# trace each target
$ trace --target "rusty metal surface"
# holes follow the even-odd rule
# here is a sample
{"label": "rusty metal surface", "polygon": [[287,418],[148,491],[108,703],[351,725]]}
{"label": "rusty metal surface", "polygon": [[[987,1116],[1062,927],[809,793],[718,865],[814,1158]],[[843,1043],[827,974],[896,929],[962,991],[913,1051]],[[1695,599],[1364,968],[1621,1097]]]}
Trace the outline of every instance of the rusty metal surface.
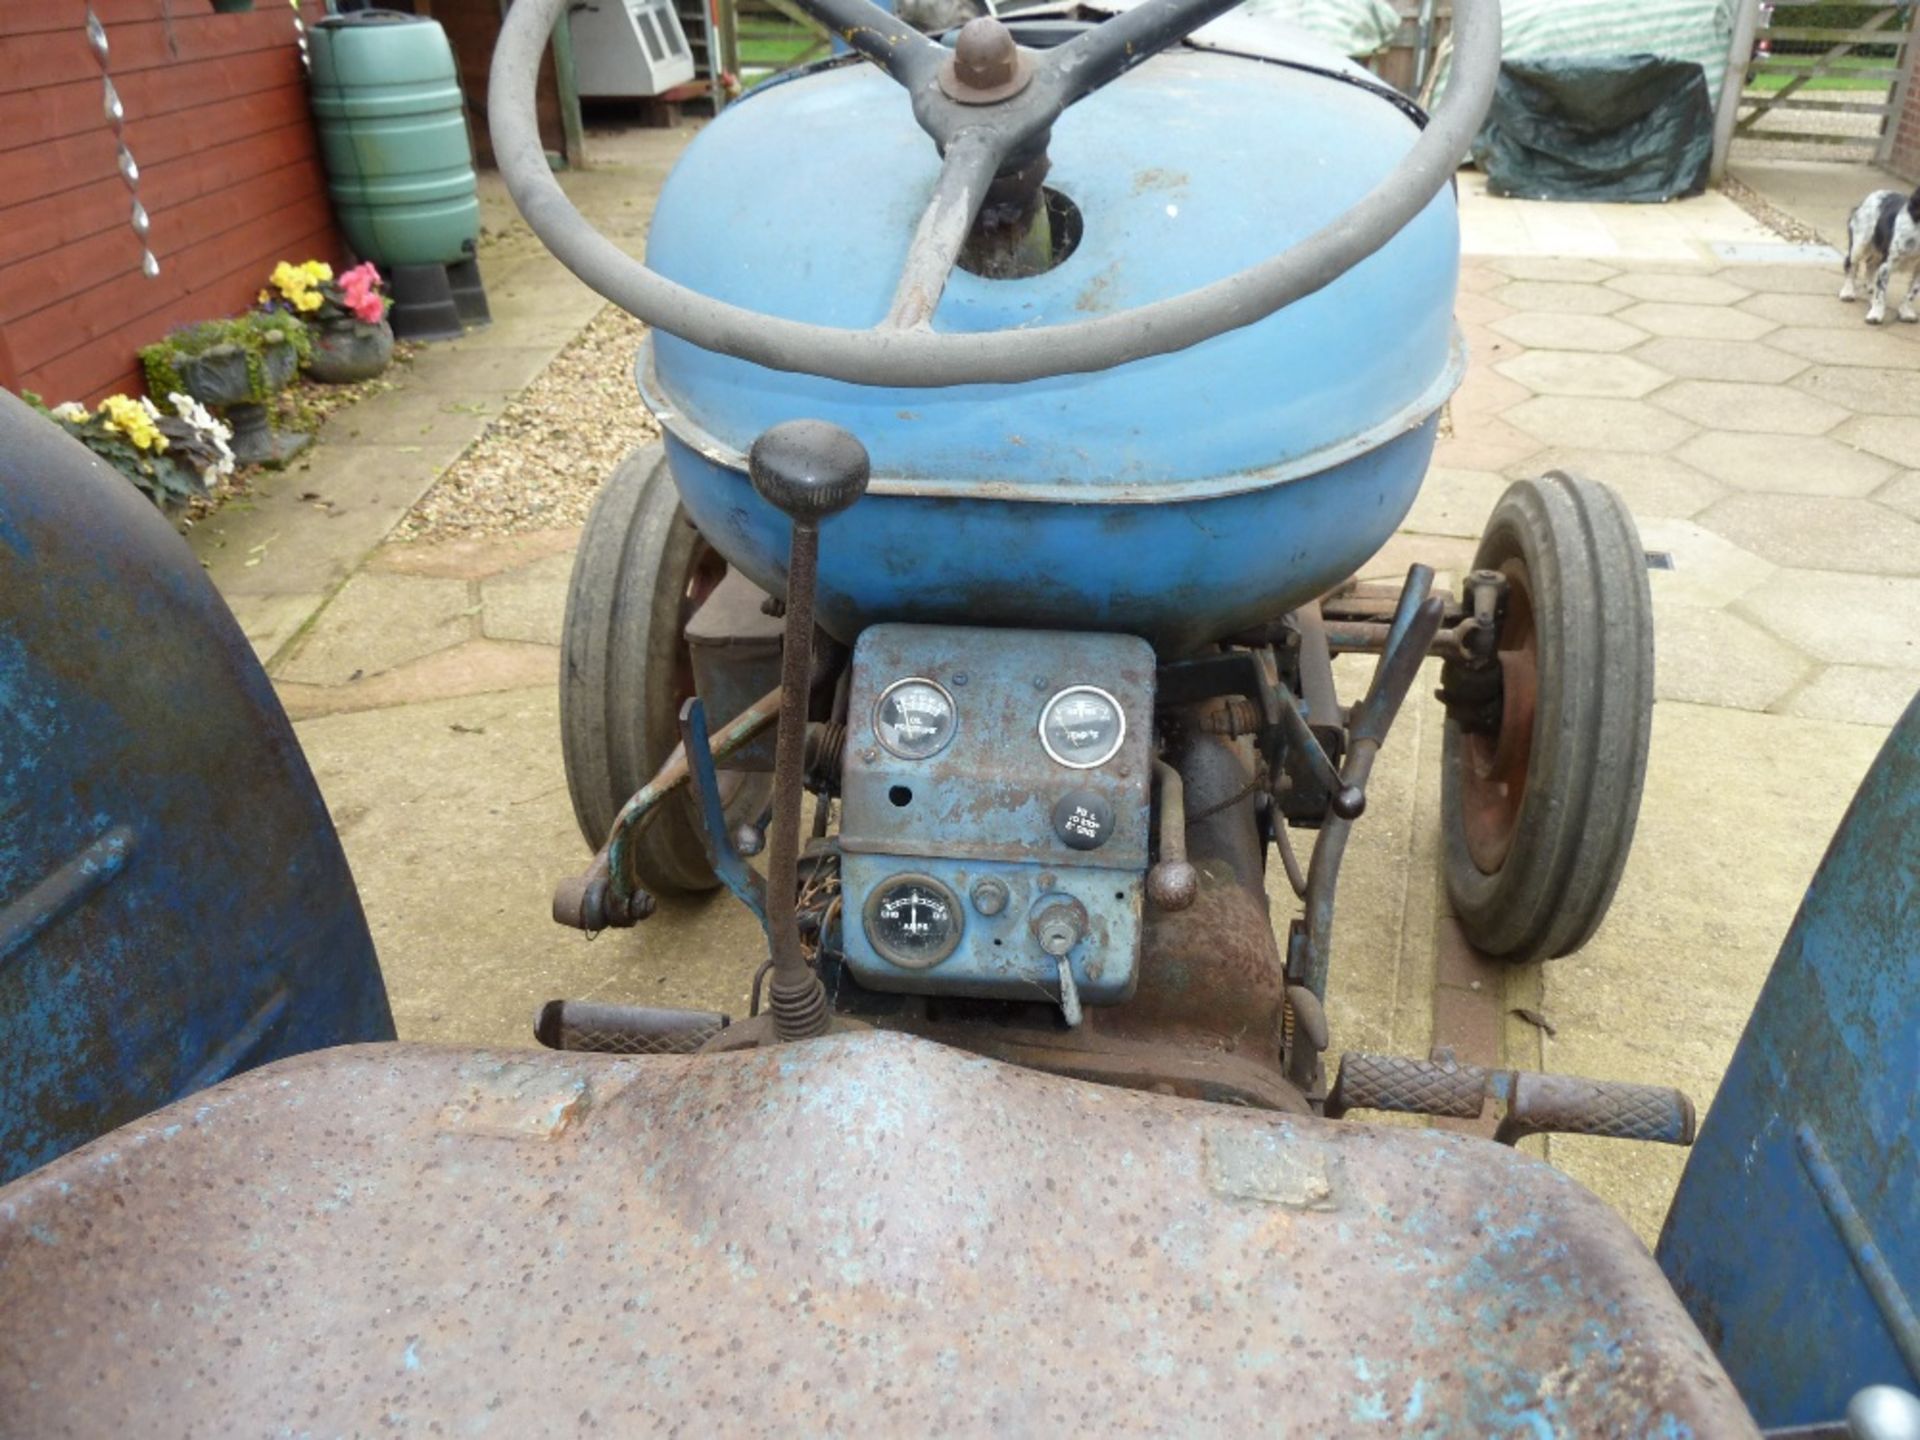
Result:
{"label": "rusty metal surface", "polygon": [[644,1059],[380,1046],[302,1058],[250,1074],[101,1141],[0,1192],[0,1415],[9,1430],[34,1437],[233,1434],[941,1433],[1738,1435],[1753,1433],[1733,1390],[1633,1235],[1597,1198],[1532,1159],[1464,1137],[1276,1116],[1061,1081],[898,1036],[867,1033],[730,1056]]}

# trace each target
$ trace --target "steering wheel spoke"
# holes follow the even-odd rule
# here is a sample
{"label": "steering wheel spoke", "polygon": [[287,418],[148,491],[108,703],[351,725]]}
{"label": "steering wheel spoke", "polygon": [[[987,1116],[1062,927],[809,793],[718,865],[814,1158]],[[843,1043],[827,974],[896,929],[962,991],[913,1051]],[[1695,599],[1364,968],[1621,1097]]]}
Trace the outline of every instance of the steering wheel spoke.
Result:
{"label": "steering wheel spoke", "polygon": [[882,330],[926,329],[1004,156],[1005,146],[994,132],[977,128],[960,131],[948,145],[938,180],[915,231],[887,317],[878,328]]}
{"label": "steering wheel spoke", "polygon": [[868,0],[792,0],[794,6],[828,29],[850,47],[880,67],[911,92],[919,90],[932,80],[946,54],[944,48],[902,19]]}
{"label": "steering wheel spoke", "polygon": [[1058,88],[1059,102],[1063,108],[1090,94],[1236,6],[1242,0],[1147,0],[1143,3],[1113,16],[1085,33],[1045,54],[1044,64]]}

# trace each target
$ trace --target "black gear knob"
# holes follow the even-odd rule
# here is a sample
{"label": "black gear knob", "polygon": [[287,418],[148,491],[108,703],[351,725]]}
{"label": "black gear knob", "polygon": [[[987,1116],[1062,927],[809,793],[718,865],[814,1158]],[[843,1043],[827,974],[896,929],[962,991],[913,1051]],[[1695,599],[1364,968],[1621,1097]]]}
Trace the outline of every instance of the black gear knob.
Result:
{"label": "black gear knob", "polygon": [[749,452],[748,467],[753,486],[760,495],[799,525],[812,526],[855,503],[865,492],[870,474],[870,461],[864,446],[850,432],[828,422],[802,419],[780,423],[767,429],[755,440]]}

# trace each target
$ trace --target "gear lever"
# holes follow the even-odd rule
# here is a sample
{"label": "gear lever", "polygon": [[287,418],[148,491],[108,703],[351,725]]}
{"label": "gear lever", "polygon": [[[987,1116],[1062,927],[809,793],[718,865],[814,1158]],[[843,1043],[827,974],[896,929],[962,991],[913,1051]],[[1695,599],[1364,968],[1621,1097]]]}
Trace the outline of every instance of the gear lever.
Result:
{"label": "gear lever", "polygon": [[862,444],[847,431],[823,421],[797,420],[777,424],[761,434],[749,450],[748,471],[755,491],[792,520],[781,669],[781,694],[776,746],[772,824],[768,838],[767,918],[771,952],[770,1005],[777,1037],[783,1041],[819,1036],[828,1029],[827,1000],[822,982],[804,957],[795,920],[805,744],[812,671],[813,621],[820,523],[862,497],[870,476],[870,461]]}

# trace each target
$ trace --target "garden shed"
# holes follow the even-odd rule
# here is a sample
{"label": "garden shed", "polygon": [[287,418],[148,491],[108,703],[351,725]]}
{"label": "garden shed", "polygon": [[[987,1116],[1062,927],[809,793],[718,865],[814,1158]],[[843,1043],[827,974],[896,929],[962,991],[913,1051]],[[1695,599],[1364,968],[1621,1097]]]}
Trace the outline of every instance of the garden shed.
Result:
{"label": "garden shed", "polygon": [[9,0],[0,6],[0,386],[39,391],[49,400],[96,399],[110,391],[140,388],[135,351],[178,324],[246,308],[277,259],[340,256],[308,105],[297,0],[255,0],[245,12],[229,13],[230,0]]}

